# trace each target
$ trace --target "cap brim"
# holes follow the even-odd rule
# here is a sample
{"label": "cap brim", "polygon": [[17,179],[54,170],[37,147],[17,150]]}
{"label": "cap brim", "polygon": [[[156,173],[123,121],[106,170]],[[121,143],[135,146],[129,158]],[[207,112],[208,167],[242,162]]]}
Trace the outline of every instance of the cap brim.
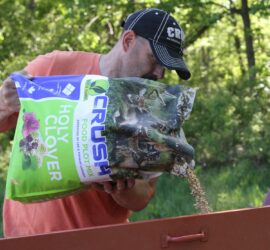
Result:
{"label": "cap brim", "polygon": [[161,45],[150,40],[149,40],[152,50],[155,56],[158,60],[160,64],[169,69],[171,69],[176,70],[176,71],[180,78],[187,80],[191,77],[191,74],[186,65],[183,59],[180,54],[174,49]]}

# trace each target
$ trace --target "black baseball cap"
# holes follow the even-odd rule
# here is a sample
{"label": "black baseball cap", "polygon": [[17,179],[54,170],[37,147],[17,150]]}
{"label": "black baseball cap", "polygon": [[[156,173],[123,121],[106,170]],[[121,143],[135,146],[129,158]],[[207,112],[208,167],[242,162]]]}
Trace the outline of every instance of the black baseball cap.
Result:
{"label": "black baseball cap", "polygon": [[149,8],[140,10],[129,15],[125,21],[123,21],[122,26],[125,30],[132,30],[138,35],[148,40],[151,46],[153,53],[157,59],[160,64],[169,69],[176,70],[180,78],[186,80],[190,78],[191,74],[183,59],[183,49],[184,33],[182,29],[175,19],[168,13],[162,10],[155,8]]}

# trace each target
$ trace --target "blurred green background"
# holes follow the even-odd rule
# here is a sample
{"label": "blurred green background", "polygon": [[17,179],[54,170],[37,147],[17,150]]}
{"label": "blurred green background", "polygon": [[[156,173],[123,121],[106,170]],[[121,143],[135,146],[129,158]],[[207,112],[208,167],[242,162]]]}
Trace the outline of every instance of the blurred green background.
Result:
{"label": "blurred green background", "polygon": [[[172,13],[185,31],[185,57],[193,76],[188,82],[180,81],[174,72],[167,72],[163,82],[170,84],[183,84],[198,88],[192,114],[184,126],[188,141],[196,150],[196,172],[205,190],[210,205],[214,211],[261,206],[270,184],[270,142],[269,138],[270,130],[270,23],[269,18],[270,2],[266,0],[189,0],[150,0],[146,1],[132,0],[105,1],[101,0],[46,0],[0,0],[0,83],[12,72],[20,70],[32,59],[39,55],[55,50],[81,50],[105,53],[115,44],[121,32],[120,23],[130,12],[147,7],[156,7]],[[194,201],[186,180],[164,174],[158,182],[158,189],[154,198],[147,208],[132,215],[131,220],[133,221],[193,214],[199,212],[194,209]],[[3,200],[6,173],[14,130],[0,134],[0,200]],[[2,228],[0,219],[0,235],[2,235]]]}

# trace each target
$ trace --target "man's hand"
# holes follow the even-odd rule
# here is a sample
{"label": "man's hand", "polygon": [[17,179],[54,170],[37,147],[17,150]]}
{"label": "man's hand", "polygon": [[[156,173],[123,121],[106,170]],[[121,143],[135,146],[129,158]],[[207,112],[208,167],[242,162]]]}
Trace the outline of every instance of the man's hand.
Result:
{"label": "man's hand", "polygon": [[10,78],[6,78],[8,79],[4,80],[3,84],[0,89],[0,107],[1,111],[6,112],[6,114],[11,114],[19,111],[20,105],[19,99],[15,85],[14,81]]}
{"label": "man's hand", "polygon": [[146,207],[149,202],[153,196],[155,192],[155,188],[156,178],[147,181],[145,180],[132,179],[122,180],[117,180],[117,182],[113,182],[91,183],[92,187],[106,192],[110,194],[115,201],[121,206],[130,209],[134,211],[138,211]]}
{"label": "man's hand", "polygon": [[107,193],[111,194],[133,188],[133,187],[135,184],[135,180],[133,179],[128,179],[126,180],[120,179],[115,182],[108,181],[106,182],[98,183],[100,182],[91,183],[92,187],[96,188],[96,189],[104,191]]}
{"label": "man's hand", "polygon": [[[4,131],[10,128],[15,127],[17,118],[17,116],[14,116],[14,113],[19,112],[20,107],[20,103],[16,88],[14,81],[10,78],[7,78],[3,83],[0,88],[0,131]],[[17,73],[24,75],[28,78],[32,77],[26,73],[28,72],[24,71],[21,71]]]}
{"label": "man's hand", "polygon": [[[3,110],[6,112],[11,114],[15,112],[18,112],[20,108],[20,103],[16,88],[15,83],[12,79],[8,77],[3,83],[1,87],[0,88],[0,108],[1,112]],[[15,73],[17,73],[23,75],[27,78],[29,79],[33,77],[24,70],[21,71]]]}

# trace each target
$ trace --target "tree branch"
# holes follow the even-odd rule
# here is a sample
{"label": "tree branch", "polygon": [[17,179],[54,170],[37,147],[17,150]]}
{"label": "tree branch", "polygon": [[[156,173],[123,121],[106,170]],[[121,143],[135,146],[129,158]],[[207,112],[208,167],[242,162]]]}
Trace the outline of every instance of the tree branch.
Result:
{"label": "tree branch", "polygon": [[226,7],[227,6],[217,3],[216,3],[212,1],[209,1],[204,4],[207,4],[214,5],[222,8],[229,12],[230,10],[230,9]]}
{"label": "tree branch", "polygon": [[214,17],[214,14],[212,20],[211,20],[206,24],[204,24],[197,29],[194,33],[193,35],[187,37],[186,41],[185,42],[185,46],[186,48],[191,45],[199,38],[216,23],[220,20],[226,15],[228,14],[227,11],[224,11],[224,12],[216,14]]}

